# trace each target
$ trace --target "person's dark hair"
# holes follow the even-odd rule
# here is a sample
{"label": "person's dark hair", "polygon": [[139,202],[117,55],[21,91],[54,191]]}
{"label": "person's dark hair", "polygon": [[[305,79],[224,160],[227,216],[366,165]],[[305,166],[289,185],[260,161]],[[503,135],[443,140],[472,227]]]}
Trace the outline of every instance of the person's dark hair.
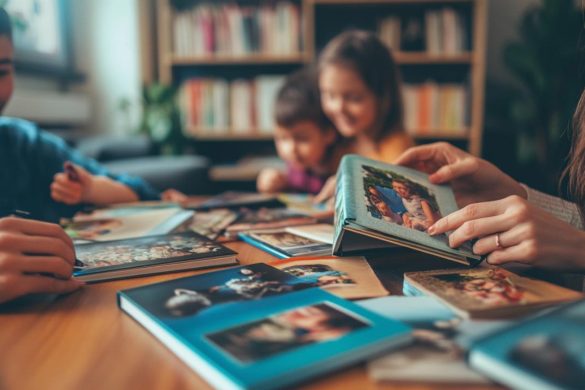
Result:
{"label": "person's dark hair", "polygon": [[320,72],[328,65],[338,65],[345,66],[355,71],[378,99],[378,123],[376,123],[376,132],[374,136],[376,140],[382,139],[386,135],[396,131],[404,131],[403,120],[403,104],[401,92],[401,83],[398,68],[390,51],[374,33],[360,30],[349,30],[339,35],[327,44],[320,55],[318,65]]}
{"label": "person's dark hair", "polygon": [[11,40],[12,40],[12,28],[11,19],[10,17],[4,8],[0,8],[0,36],[4,36]]}
{"label": "person's dark hair", "polygon": [[581,94],[572,122],[572,143],[567,166],[563,173],[561,183],[566,179],[568,186],[568,191],[573,201],[577,204],[582,218],[585,219],[585,89]]}
{"label": "person's dark hair", "polygon": [[315,123],[320,129],[324,130],[333,126],[322,110],[317,81],[317,74],[315,69],[311,67],[306,67],[288,76],[278,93],[275,104],[275,121],[277,125],[284,127],[291,127],[302,121],[309,121]]}

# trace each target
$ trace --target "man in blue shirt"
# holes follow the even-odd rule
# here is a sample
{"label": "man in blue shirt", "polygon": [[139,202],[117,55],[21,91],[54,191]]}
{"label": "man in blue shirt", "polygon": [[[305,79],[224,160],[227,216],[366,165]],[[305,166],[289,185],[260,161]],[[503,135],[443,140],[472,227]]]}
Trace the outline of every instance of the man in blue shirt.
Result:
{"label": "man in blue shirt", "polygon": [[[12,217],[2,217],[13,213],[15,209],[27,210],[33,217],[55,222],[62,216],[70,216],[85,203],[107,204],[123,201],[158,199],[158,193],[140,179],[128,176],[111,174],[93,160],[85,158],[71,149],[59,138],[43,132],[31,123],[18,119],[0,118],[0,303],[28,294],[44,292],[61,294],[73,291],[84,284],[71,278],[75,257],[73,242],[58,225]],[[11,98],[14,83],[13,68],[13,50],[10,18],[4,9],[0,8],[0,112]],[[62,171],[66,161],[71,161],[75,173],[69,176]]]}

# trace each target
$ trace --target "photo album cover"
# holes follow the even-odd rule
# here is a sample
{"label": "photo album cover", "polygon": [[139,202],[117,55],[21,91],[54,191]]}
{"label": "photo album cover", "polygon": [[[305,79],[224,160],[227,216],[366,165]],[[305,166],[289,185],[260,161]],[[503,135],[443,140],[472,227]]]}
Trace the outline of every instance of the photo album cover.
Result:
{"label": "photo album cover", "polygon": [[284,229],[274,229],[270,230],[262,230],[239,233],[239,237],[244,241],[279,258],[286,258],[302,256],[313,256],[331,254],[332,250],[332,246],[328,244],[306,238],[292,233]]}
{"label": "photo album cover", "polygon": [[151,202],[145,202],[145,204],[137,203],[136,205],[118,206],[96,209],[90,212],[83,212],[77,213],[72,220],[63,220],[61,224],[68,235],[78,243],[100,241],[107,241],[127,239],[151,235],[158,235],[170,233],[189,222],[193,215],[193,211],[181,209],[175,205],[171,205],[167,203],[156,204]]}
{"label": "photo album cover", "polygon": [[405,273],[404,278],[404,293],[412,295],[427,294],[435,297],[464,317],[473,318],[501,318],[520,315],[548,306],[582,298],[583,294],[543,281],[520,276],[502,268],[494,267],[480,267],[475,269],[441,270]]}
{"label": "photo album cover", "polygon": [[574,303],[561,306],[541,315],[526,319],[502,331],[498,331],[483,338],[472,345],[468,354],[468,361],[471,367],[498,382],[516,389],[536,389],[559,390],[563,389],[580,390],[584,388],[585,380],[585,300],[580,300]]}
{"label": "photo album cover", "polygon": [[90,282],[103,281],[136,276],[233,264],[237,263],[235,252],[224,246],[192,232],[188,232],[129,239],[87,244],[76,246],[77,264],[72,275],[77,279]]}
{"label": "photo album cover", "polygon": [[454,194],[450,187],[431,184],[428,180],[428,175],[412,169],[376,161],[354,155],[345,155],[342,160],[337,175],[334,250],[335,255],[355,254],[365,250],[397,246],[407,247],[466,265],[475,265],[482,261],[482,257],[473,253],[469,244],[456,249],[449,247],[447,235],[430,236],[426,230],[439,219],[457,210]]}
{"label": "photo album cover", "polygon": [[384,296],[389,294],[375,274],[365,258],[361,257],[347,257],[341,258],[334,256],[326,256],[322,257],[305,257],[271,262],[270,265],[282,270],[312,285],[326,290],[337,296],[348,299],[368,298]]}
{"label": "photo album cover", "polygon": [[230,389],[275,389],[284,387],[366,359],[390,348],[406,344],[410,339],[410,327],[371,312],[353,303],[337,297],[287,273],[265,264],[260,263],[222,270],[121,291],[118,294],[118,302],[121,309],[138,322],[215,388]]}

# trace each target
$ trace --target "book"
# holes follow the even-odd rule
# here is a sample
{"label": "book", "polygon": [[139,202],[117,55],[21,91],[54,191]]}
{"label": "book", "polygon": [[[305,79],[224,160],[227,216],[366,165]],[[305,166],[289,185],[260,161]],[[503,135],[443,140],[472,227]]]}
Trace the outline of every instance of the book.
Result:
{"label": "book", "polygon": [[324,289],[342,298],[351,299],[378,297],[388,295],[388,293],[364,257],[349,257],[341,258],[333,256],[314,256],[312,257],[301,257],[271,262],[271,265],[313,285]]}
{"label": "book", "polygon": [[262,230],[246,232],[240,232],[239,237],[246,242],[279,258],[287,258],[301,256],[313,256],[331,254],[332,246],[328,244],[306,238],[287,231],[284,227],[280,229]]}
{"label": "book", "polygon": [[456,317],[454,313],[432,297],[407,297],[395,296],[367,300],[359,302],[360,305],[376,313],[398,319],[412,326],[414,342],[368,362],[368,375],[377,382],[405,382],[446,384],[486,384],[490,382],[482,375],[471,370],[465,362],[465,347],[462,343],[462,339],[486,333],[488,328],[492,330],[498,328],[485,323],[494,321],[464,321]]}
{"label": "book", "polygon": [[323,221],[331,221],[333,217],[333,209],[329,208],[325,203],[315,203],[313,200],[315,195],[308,194],[286,193],[282,193],[278,195],[278,199],[285,204],[287,209],[309,215]]}
{"label": "book", "polygon": [[404,277],[405,293],[415,295],[426,294],[437,298],[460,315],[469,318],[501,318],[517,316],[549,306],[582,298],[583,294],[544,281],[527,278],[515,274],[502,268],[494,267],[480,267],[475,269],[441,270],[405,273]]}
{"label": "book", "polygon": [[468,361],[471,367],[498,382],[516,389],[582,389],[585,382],[585,315],[585,300],[580,300],[574,303],[558,307],[544,314],[526,319],[507,328],[496,332],[481,339],[472,345],[468,354]]}
{"label": "book", "polygon": [[265,208],[255,210],[251,209],[242,209],[240,216],[234,223],[227,227],[226,233],[232,235],[237,236],[238,232],[273,229],[291,226],[314,224],[318,221],[316,218],[300,213],[286,209]]}
{"label": "book", "polygon": [[232,265],[237,263],[235,252],[218,243],[192,232],[185,232],[165,235],[161,235],[80,245],[76,246],[76,254],[79,265],[74,268],[73,276],[77,279],[89,282],[103,281],[131,277],[176,271],[203,268],[224,265]]}
{"label": "book", "polygon": [[482,261],[482,256],[473,254],[469,242],[459,248],[450,248],[447,235],[430,236],[426,231],[434,222],[458,209],[453,192],[449,186],[431,184],[426,174],[412,169],[376,161],[354,155],[347,155],[342,158],[337,175],[337,181],[335,215],[335,229],[333,254],[341,256],[349,254],[362,254],[365,250],[402,246],[430,254],[465,265],[475,265]]}
{"label": "book", "polygon": [[145,236],[166,234],[174,231],[190,221],[193,215],[192,211],[182,209],[173,204],[163,203],[159,204],[150,202],[139,203],[135,204],[129,204],[122,206],[116,206],[94,210],[88,213],[81,212],[76,214],[73,219],[60,221],[65,231],[78,243],[98,241],[106,241],[126,239]]}
{"label": "book", "polygon": [[125,290],[118,292],[118,304],[124,312],[133,318],[215,388],[228,389],[273,389],[282,388],[358,362],[392,348],[410,342],[410,329],[407,325],[380,316],[318,288],[311,288],[295,277],[265,264],[253,264]]}
{"label": "book", "polygon": [[276,195],[264,194],[248,192],[228,191],[202,202],[200,197],[194,199],[190,199],[182,204],[182,207],[198,211],[208,210],[220,208],[235,209],[239,209],[244,207],[249,209],[266,208],[274,208],[283,207],[284,205],[278,198]]}
{"label": "book", "polygon": [[329,224],[315,224],[313,225],[308,225],[294,226],[286,228],[287,231],[296,235],[314,240],[319,242],[326,243],[332,245],[333,243],[333,232],[334,234],[333,226]]}

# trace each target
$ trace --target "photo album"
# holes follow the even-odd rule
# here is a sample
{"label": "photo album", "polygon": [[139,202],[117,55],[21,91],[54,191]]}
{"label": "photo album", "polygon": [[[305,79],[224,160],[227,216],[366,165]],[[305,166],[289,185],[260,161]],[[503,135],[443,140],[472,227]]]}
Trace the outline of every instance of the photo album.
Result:
{"label": "photo album", "polygon": [[94,282],[176,271],[237,264],[236,253],[225,246],[192,232],[150,236],[131,239],[94,243],[76,246],[77,259],[73,274],[76,279],[89,282]]}
{"label": "photo album", "polygon": [[337,181],[335,215],[335,229],[333,254],[343,256],[360,253],[366,250],[402,246],[423,252],[469,266],[478,264],[483,258],[471,252],[471,246],[467,244],[457,249],[449,247],[447,235],[430,236],[426,230],[439,219],[457,210],[454,194],[450,187],[431,184],[426,174],[412,169],[380,162],[354,155],[345,155],[342,160],[337,175]]}
{"label": "photo album", "polygon": [[244,208],[254,209],[261,208],[280,208],[285,207],[285,204],[278,199],[277,195],[265,194],[250,192],[227,191],[201,202],[201,197],[197,197],[191,198],[181,204],[183,208],[200,211],[216,209],[217,208],[237,209]]}
{"label": "photo album", "polygon": [[337,296],[348,299],[357,299],[377,297],[388,295],[388,291],[384,287],[364,257],[347,257],[341,258],[334,256],[302,257],[271,262],[270,265],[288,273],[312,285],[326,290]]}
{"label": "photo album", "polygon": [[286,258],[302,256],[314,256],[331,254],[332,246],[329,244],[313,240],[290,232],[285,228],[280,229],[262,230],[239,233],[239,237],[244,241],[279,258]]}
{"label": "photo album", "polygon": [[479,267],[474,269],[440,270],[404,273],[404,295],[427,295],[435,297],[448,306],[460,315],[469,318],[503,318],[517,316],[549,306],[583,298],[581,293],[543,281],[520,276],[502,268],[494,267]]}
{"label": "photo album", "polygon": [[140,324],[215,388],[228,389],[278,389],[356,363],[394,347],[410,342],[410,328],[406,325],[371,312],[349,301],[344,300],[312,285],[304,280],[265,264],[257,263],[120,291],[118,295],[118,303],[121,309]]}
{"label": "photo album", "polygon": [[254,230],[259,230],[281,228],[291,226],[314,224],[318,221],[316,218],[300,213],[283,208],[262,208],[258,209],[244,209],[240,210],[240,215],[238,219],[226,228],[226,235],[237,236],[239,232],[244,232]]}

